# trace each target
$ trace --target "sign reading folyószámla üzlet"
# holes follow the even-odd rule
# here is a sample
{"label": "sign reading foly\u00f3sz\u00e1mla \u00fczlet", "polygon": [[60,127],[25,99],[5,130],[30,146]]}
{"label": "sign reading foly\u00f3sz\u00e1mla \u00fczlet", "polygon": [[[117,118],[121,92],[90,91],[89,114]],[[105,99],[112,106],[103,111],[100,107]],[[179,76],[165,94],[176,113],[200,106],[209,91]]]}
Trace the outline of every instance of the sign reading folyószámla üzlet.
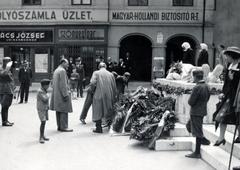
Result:
{"label": "sign reading foly\u00f3sz\u00e1mla \u00fczlet", "polygon": [[114,10],[116,11],[111,11],[111,22],[147,22],[166,23],[200,23],[202,18],[202,12],[199,10],[172,10],[158,10],[160,11],[152,10],[148,10],[150,11],[144,10],[140,10],[142,11],[136,10]]}
{"label": "sign reading foly\u00f3sz\u00e1mla \u00fczlet", "polygon": [[107,11],[101,10],[97,10],[85,9],[87,10],[81,9],[8,9],[10,10],[3,9],[5,10],[0,10],[0,22],[48,22],[71,22],[75,21],[82,22],[103,21],[107,21]]}
{"label": "sign reading foly\u00f3sz\u00e1mla \u00fczlet", "polygon": [[53,31],[51,30],[29,30],[25,29],[17,30],[1,30],[0,28],[0,43],[5,43],[22,42],[53,42]]}

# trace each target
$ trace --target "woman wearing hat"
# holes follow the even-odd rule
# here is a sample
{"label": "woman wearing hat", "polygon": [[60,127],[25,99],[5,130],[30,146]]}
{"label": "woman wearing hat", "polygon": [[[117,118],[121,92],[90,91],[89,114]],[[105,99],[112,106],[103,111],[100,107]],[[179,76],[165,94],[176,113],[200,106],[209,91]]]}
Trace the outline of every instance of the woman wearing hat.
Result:
{"label": "woman wearing hat", "polygon": [[3,60],[3,66],[0,70],[0,98],[1,108],[2,122],[2,126],[12,126],[14,123],[9,122],[8,119],[8,112],[10,105],[11,107],[13,96],[14,90],[14,86],[12,74],[10,70],[12,65],[12,62],[10,57],[4,57]]}
{"label": "woman wearing hat", "polygon": [[[227,125],[228,124],[232,124],[234,125],[239,122],[237,122],[237,117],[235,111],[235,107],[234,103],[236,95],[240,77],[240,62],[239,64],[240,58],[240,49],[237,47],[228,47],[225,51],[224,53],[227,57],[228,64],[228,68],[226,72],[225,77],[224,83],[222,91],[223,91],[223,101],[229,101],[229,106],[227,110],[225,115],[222,119],[220,123],[220,134],[218,139],[214,145],[214,146],[218,146],[222,144],[224,145],[226,141],[225,140],[224,138]],[[238,137],[235,141],[235,143],[240,143],[240,137]],[[240,132],[240,129],[238,129],[238,132]]]}
{"label": "woman wearing hat", "polygon": [[208,64],[209,66],[208,57],[209,59],[208,55],[209,57],[208,52],[208,48],[207,44],[203,43],[201,43],[200,46],[200,51],[199,56],[197,62],[197,66],[202,66],[204,64]]}
{"label": "woman wearing hat", "polygon": [[185,63],[195,65],[194,58],[194,52],[191,47],[189,43],[188,42],[184,42],[181,47],[182,47],[183,51],[183,54],[182,63]]}

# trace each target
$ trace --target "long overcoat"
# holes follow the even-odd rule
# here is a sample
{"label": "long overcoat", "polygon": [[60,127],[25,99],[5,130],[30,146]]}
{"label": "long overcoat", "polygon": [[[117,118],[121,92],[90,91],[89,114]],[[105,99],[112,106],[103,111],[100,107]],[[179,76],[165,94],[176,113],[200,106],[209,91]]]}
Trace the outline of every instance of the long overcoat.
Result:
{"label": "long overcoat", "polygon": [[104,68],[102,68],[99,70],[94,72],[90,81],[91,83],[96,85],[96,88],[93,96],[92,111],[93,111],[92,118],[93,121],[97,121],[103,119],[107,120],[112,119],[113,115],[113,106],[116,99],[116,84],[115,79],[112,73],[111,73]]}
{"label": "long overcoat", "polygon": [[[60,65],[54,72],[53,77],[52,84],[52,88],[53,88],[51,97],[50,106],[50,110],[54,110],[58,112],[63,112],[65,113],[72,112],[72,105],[70,91],[68,83],[68,79],[66,70]],[[63,99],[66,98],[66,100]]]}

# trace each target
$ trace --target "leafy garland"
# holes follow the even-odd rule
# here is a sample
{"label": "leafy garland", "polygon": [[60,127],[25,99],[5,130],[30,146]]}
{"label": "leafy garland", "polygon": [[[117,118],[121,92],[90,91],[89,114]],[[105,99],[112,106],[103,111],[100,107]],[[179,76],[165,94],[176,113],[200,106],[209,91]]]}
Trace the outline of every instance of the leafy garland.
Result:
{"label": "leafy garland", "polygon": [[[186,89],[182,87],[175,87],[168,85],[164,85],[158,82],[154,82],[153,85],[153,87],[161,92],[165,92],[167,94],[173,94],[178,96],[184,94],[191,94],[192,90],[193,89]],[[210,94],[213,95],[218,95],[223,92],[222,91],[222,90],[217,89],[213,87],[213,88],[210,89]]]}

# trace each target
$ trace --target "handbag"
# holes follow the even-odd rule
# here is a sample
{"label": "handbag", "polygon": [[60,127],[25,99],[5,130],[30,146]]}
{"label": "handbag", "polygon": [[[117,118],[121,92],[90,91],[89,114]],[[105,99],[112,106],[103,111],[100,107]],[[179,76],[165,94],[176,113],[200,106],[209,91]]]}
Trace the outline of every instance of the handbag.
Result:
{"label": "handbag", "polygon": [[220,123],[223,122],[224,118],[228,115],[230,114],[229,109],[230,108],[229,99],[228,99],[223,103],[219,103],[218,102],[217,107],[219,106],[220,107],[216,109],[218,110],[213,114],[213,120],[215,120],[215,121]]}

